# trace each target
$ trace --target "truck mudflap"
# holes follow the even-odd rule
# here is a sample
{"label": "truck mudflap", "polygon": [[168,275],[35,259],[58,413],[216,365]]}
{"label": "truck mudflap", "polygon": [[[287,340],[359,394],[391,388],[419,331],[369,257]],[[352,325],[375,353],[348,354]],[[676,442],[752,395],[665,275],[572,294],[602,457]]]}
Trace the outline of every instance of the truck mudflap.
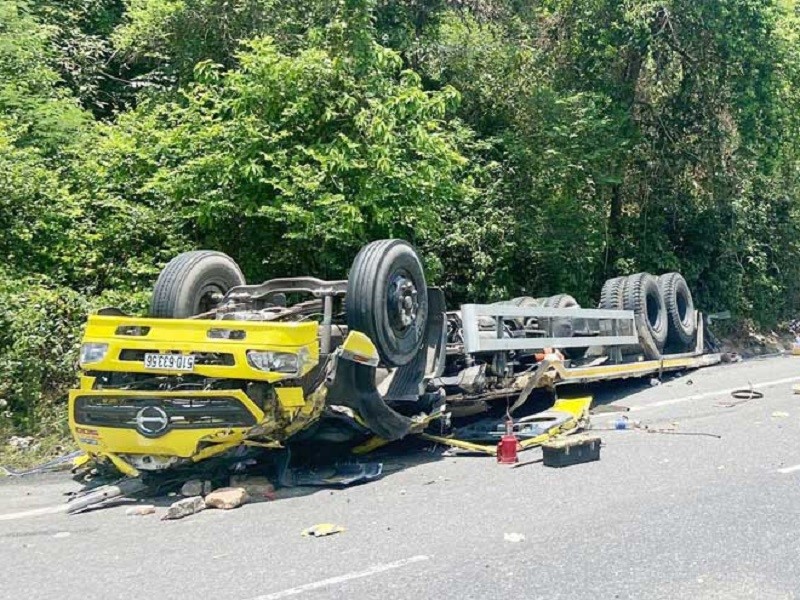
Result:
{"label": "truck mudflap", "polygon": [[394,441],[407,435],[411,431],[413,420],[398,413],[388,406],[377,389],[375,381],[375,367],[367,364],[361,364],[342,355],[337,360],[335,376],[328,389],[327,404],[345,406],[353,410],[374,434],[388,441]]}
{"label": "truck mudflap", "polygon": [[[392,370],[379,389],[376,382],[377,352],[369,338],[358,332],[352,332],[345,341],[336,363],[334,376],[328,387],[326,404],[349,407],[355,412],[363,423],[376,437],[386,441],[395,441],[419,429],[419,420],[405,416],[394,410],[391,405],[397,403],[407,406],[419,401],[425,381],[442,373],[445,350],[445,306],[443,293],[438,288],[428,288],[429,306],[425,340],[414,359],[406,365]],[[428,412],[421,406],[419,412]]]}

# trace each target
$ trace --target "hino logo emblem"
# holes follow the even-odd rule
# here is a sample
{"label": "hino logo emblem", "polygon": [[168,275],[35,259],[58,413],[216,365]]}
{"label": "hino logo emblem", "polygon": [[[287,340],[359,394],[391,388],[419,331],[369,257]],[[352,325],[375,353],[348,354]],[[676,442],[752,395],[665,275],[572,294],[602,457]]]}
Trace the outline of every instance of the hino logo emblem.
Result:
{"label": "hino logo emblem", "polygon": [[157,406],[147,406],[139,410],[135,418],[137,430],[143,435],[149,437],[156,437],[165,433],[169,425],[170,419],[166,412],[161,408]]}

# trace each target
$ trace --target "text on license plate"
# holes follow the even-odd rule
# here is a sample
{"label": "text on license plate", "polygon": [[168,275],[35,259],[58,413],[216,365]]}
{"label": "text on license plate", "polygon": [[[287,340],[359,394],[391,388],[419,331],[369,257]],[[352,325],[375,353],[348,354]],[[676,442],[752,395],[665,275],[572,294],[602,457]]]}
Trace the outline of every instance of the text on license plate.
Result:
{"label": "text on license plate", "polygon": [[145,353],[144,358],[144,367],[147,369],[163,370],[186,371],[194,371],[195,356],[191,355],[151,353]]}

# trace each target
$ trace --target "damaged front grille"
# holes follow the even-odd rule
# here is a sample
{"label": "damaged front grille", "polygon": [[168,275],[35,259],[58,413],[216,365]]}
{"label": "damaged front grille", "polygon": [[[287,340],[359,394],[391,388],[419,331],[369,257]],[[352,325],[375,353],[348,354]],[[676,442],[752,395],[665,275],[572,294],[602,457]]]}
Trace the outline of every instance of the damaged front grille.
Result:
{"label": "damaged front grille", "polygon": [[209,428],[248,427],[255,425],[256,419],[238,399],[227,397],[192,397],[187,395],[178,397],[136,397],[114,396],[90,396],[78,397],[75,401],[74,416],[77,424],[92,426],[136,429],[142,434],[151,436],[162,435],[169,430],[179,430]]}

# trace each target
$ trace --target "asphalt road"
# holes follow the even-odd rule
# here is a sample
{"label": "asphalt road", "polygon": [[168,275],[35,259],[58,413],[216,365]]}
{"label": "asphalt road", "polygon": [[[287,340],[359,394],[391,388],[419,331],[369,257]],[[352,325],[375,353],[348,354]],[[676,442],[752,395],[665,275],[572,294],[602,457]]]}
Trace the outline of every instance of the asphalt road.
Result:
{"label": "asphalt road", "polygon": [[[542,467],[537,450],[521,454],[523,465],[513,468],[498,465],[490,458],[468,456],[442,457],[441,451],[407,450],[387,461],[388,474],[377,482],[340,491],[296,491],[292,496],[227,512],[210,510],[180,521],[163,522],[157,516],[127,517],[122,506],[75,516],[30,513],[59,505],[74,485],[64,474],[0,482],[0,598],[212,598],[222,600],[268,600],[278,598],[542,598],[546,599],[663,598],[800,598],[800,466],[800,409],[800,397],[792,394],[791,384],[800,382],[800,358],[785,357],[714,367],[681,376],[655,388],[641,382],[599,388],[598,401],[631,408],[628,415],[654,428],[669,427],[680,433],[712,433],[717,437],[599,430],[604,442],[601,461],[560,469]],[[301,538],[302,529],[322,521],[344,525],[346,532],[323,538]],[[765,398],[727,407],[730,389],[749,384],[765,393]],[[617,414],[600,414],[592,420],[597,429],[608,427]]]}

